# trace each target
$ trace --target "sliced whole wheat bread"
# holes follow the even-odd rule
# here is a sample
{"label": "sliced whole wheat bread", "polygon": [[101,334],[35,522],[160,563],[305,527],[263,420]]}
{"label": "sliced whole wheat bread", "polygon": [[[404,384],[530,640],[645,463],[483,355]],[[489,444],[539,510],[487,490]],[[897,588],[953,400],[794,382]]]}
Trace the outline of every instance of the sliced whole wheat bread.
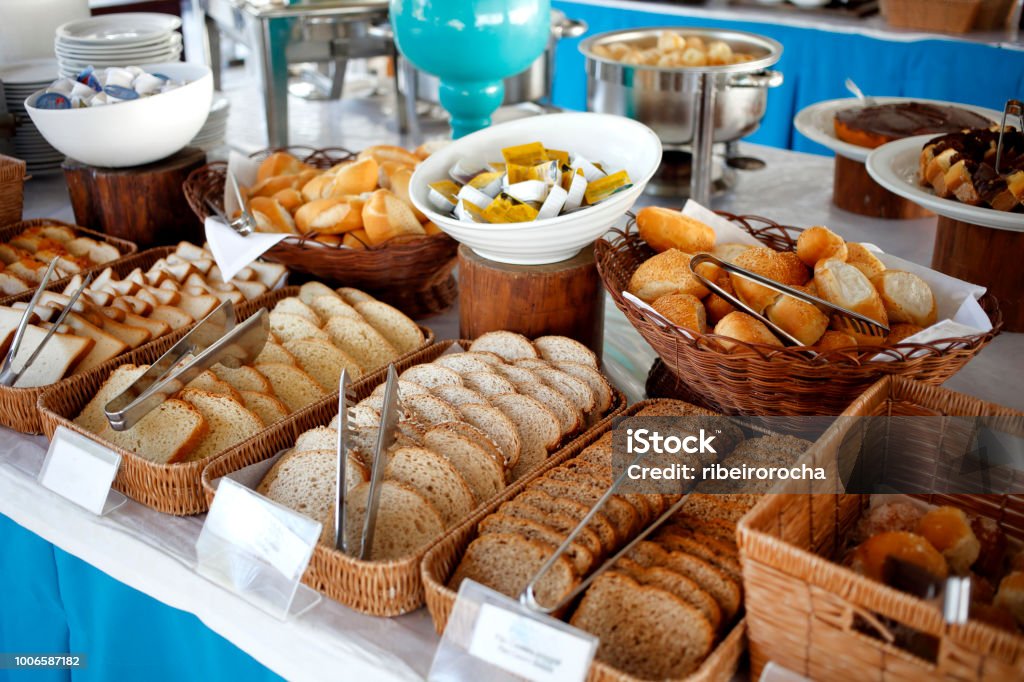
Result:
{"label": "sliced whole wheat bread", "polygon": [[481,503],[491,499],[505,488],[505,476],[503,467],[483,448],[467,438],[449,425],[443,424],[427,430],[423,439],[424,446],[448,459],[460,474],[472,492],[476,502]]}
{"label": "sliced whole wheat bread", "polygon": [[[443,533],[445,527],[439,512],[426,498],[410,487],[396,481],[384,481],[381,486],[379,507],[376,519],[374,540],[369,559],[376,561],[392,560],[412,555],[426,547]],[[361,532],[368,498],[369,483],[362,483],[351,490],[346,500],[348,545],[353,548],[358,546],[357,534]]]}

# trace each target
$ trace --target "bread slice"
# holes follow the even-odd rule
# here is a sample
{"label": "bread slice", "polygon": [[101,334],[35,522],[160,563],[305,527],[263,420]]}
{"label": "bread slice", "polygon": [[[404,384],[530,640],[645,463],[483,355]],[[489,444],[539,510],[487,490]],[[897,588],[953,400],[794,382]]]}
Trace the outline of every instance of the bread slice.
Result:
{"label": "bread slice", "polygon": [[179,309],[187,314],[194,320],[198,321],[203,319],[213,311],[220,303],[220,299],[212,294],[197,295],[181,294],[179,301],[176,305]]}
{"label": "bread slice", "polygon": [[299,293],[299,299],[304,303],[311,305],[314,298],[320,296],[330,296],[337,297],[338,295],[334,290],[320,282],[312,281],[301,285]]}
{"label": "bread slice", "polygon": [[[553,470],[530,483],[530,489],[543,491],[551,496],[573,500],[591,509],[608,488],[589,481],[576,480],[570,477],[556,478],[549,475],[558,470]],[[621,496],[615,495],[608,499],[601,511],[606,515],[614,530],[619,544],[633,535],[641,528],[638,514],[635,508],[624,500]]]}
{"label": "bread slice", "polygon": [[342,369],[347,369],[350,380],[355,380],[362,376],[363,372],[356,360],[326,340],[317,338],[287,340],[284,345],[285,349],[297,359],[301,367],[328,393],[337,390]]}
{"label": "bread slice", "polygon": [[[546,459],[550,450],[554,448],[560,440],[561,430],[556,416],[540,402],[528,396],[517,394],[491,396],[491,404],[506,416],[515,426],[521,442],[520,456],[513,468],[511,479],[514,481]],[[478,413],[478,410],[466,410],[467,414]]]}
{"label": "bread slice", "polygon": [[595,353],[578,341],[564,336],[545,336],[534,339],[533,344],[542,358],[552,362],[564,361],[581,363],[596,369],[599,365]]}
{"label": "bread slice", "polygon": [[496,443],[485,433],[481,430],[463,421],[456,422],[447,422],[439,425],[464,437],[483,450],[497,465],[503,471],[503,478],[506,467],[504,456],[498,448]]}
{"label": "bread slice", "polygon": [[188,456],[188,461],[199,461],[226,450],[263,430],[264,425],[258,416],[243,407],[239,402],[228,396],[215,394],[205,391],[187,388],[178,395],[181,399],[193,405],[202,415],[209,427],[209,432],[199,445]]}
{"label": "bread slice", "polygon": [[458,421],[460,417],[460,413],[457,408],[432,395],[417,394],[403,397],[402,408],[417,422],[424,426],[437,425],[447,422]]}
{"label": "bread slice", "polygon": [[[397,387],[398,395],[400,400],[413,395],[430,395],[434,393],[417,383],[404,380],[400,378],[397,383]],[[383,396],[386,391],[387,382],[377,385],[370,396]]]}
{"label": "bread slice", "polygon": [[538,383],[523,383],[516,386],[517,391],[522,394],[533,398],[548,408],[558,419],[561,431],[563,437],[573,433],[579,429],[584,423],[582,412],[559,392],[546,385]]}
{"label": "bread slice", "polygon": [[673,551],[680,551],[702,559],[718,568],[737,583],[742,583],[742,572],[738,558],[734,555],[730,555],[730,550],[722,543],[709,536],[696,533],[685,535],[675,532],[661,530],[653,540],[666,549]]}
{"label": "bread slice", "polygon": [[387,479],[397,480],[413,488],[434,505],[440,513],[446,529],[452,527],[467,516],[476,506],[477,502],[465,479],[451,462],[443,456],[429,449],[417,447],[401,447],[391,453],[385,472]]}
{"label": "bread slice", "polygon": [[611,571],[598,577],[588,589],[570,621],[572,625],[595,635],[600,639],[596,658],[627,674],[643,679],[672,679],[685,677],[695,670],[711,650],[714,643],[715,630],[700,612],[673,594],[657,587],[639,584],[627,575]]}
{"label": "bread slice", "polygon": [[[528,505],[539,510],[549,518],[553,519],[557,517],[563,516],[571,520],[574,525],[579,523],[589,512],[589,507],[574,500],[562,497],[555,497],[531,486],[519,493],[513,501],[521,505]],[[598,539],[603,554],[609,555],[615,552],[619,545],[619,538],[613,525],[604,512],[599,510],[595,514],[585,529],[593,532]]]}
{"label": "bread slice", "polygon": [[400,378],[406,381],[418,384],[428,389],[432,389],[441,386],[462,386],[463,382],[459,374],[447,368],[432,364],[421,364],[412,367],[401,373]]}
{"label": "bread slice", "polygon": [[[501,512],[497,512],[488,516],[480,522],[478,528],[481,536],[490,533],[504,533],[517,535],[533,540],[540,541],[557,548],[565,541],[567,534],[555,530],[549,526],[528,519],[510,515]],[[581,578],[586,576],[596,563],[597,559],[588,549],[578,542],[574,541],[568,545],[564,554],[572,563],[574,572]]]}
{"label": "bread slice", "polygon": [[347,287],[341,287],[336,290],[336,293],[346,302],[350,305],[354,306],[359,303],[377,300],[374,297],[358,289]]}
{"label": "bread slice", "polygon": [[147,414],[129,430],[116,432],[104,421],[104,426],[97,434],[102,438],[149,461],[159,464],[173,464],[185,461],[207,436],[209,427],[202,414],[192,404],[176,399],[169,399]]}
{"label": "bread slice", "polygon": [[305,318],[318,327],[322,326],[324,320],[312,308],[297,297],[288,297],[282,299],[275,304],[274,311],[283,313],[294,314]]}
{"label": "bread slice", "polygon": [[654,586],[663,589],[681,599],[700,611],[708,621],[712,628],[717,631],[722,623],[722,612],[715,599],[692,580],[677,572],[667,568],[658,566],[646,567],[624,556],[615,563],[614,570],[625,574],[641,584]]}
{"label": "bread slice", "polygon": [[364,371],[370,371],[384,366],[398,357],[399,353],[384,337],[365,321],[339,317],[335,317],[327,322],[325,329],[332,343],[354,359]]}
{"label": "bread slice", "polygon": [[516,387],[513,383],[501,376],[493,372],[469,372],[462,376],[462,383],[467,387],[478,392],[489,399],[499,395],[509,394],[513,394],[518,392]]}
{"label": "bread slice", "polygon": [[240,390],[240,395],[244,407],[258,416],[265,426],[269,426],[287,417],[289,413],[287,406],[273,396],[263,392]]}
{"label": "bread slice", "polygon": [[318,450],[337,450],[337,443],[338,433],[335,427],[328,427],[320,426],[308,430],[299,435],[293,447],[293,451]]}
{"label": "bread slice", "polygon": [[192,324],[197,320],[177,306],[161,305],[154,307],[148,318],[154,320],[160,320],[168,324],[172,330],[176,330],[184,328]]}
{"label": "bread slice", "polygon": [[237,368],[231,368],[219,363],[211,366],[210,371],[237,391],[247,391],[273,395],[273,389],[269,381],[257,370],[253,366],[243,365]]}
{"label": "bread slice", "polygon": [[441,356],[434,361],[433,364],[448,368],[453,370],[460,375],[470,372],[477,371],[491,371],[492,364],[481,359],[479,356],[467,353],[450,353]]}
{"label": "bread slice", "polygon": [[[31,366],[25,369],[14,384],[14,388],[24,388],[45,386],[55,383],[71,372],[77,363],[86,358],[95,344],[93,339],[59,332],[54,333]],[[27,325],[20,347],[12,363],[12,367],[17,370],[22,368],[41,343],[47,332],[43,328],[33,325]]]}
{"label": "bread slice", "polygon": [[588,365],[569,361],[554,361],[552,366],[587,383],[595,397],[595,411],[599,414],[606,414],[611,407],[613,402],[613,392],[609,383],[599,371]]}
{"label": "bread slice", "polygon": [[[479,536],[471,542],[449,581],[449,586],[457,591],[463,579],[471,579],[516,599],[554,551],[555,547],[543,542],[508,533],[488,533]],[[536,598],[541,605],[553,606],[566,597],[580,581],[569,559],[564,555],[559,557],[539,582],[536,588]]]}
{"label": "bread slice", "polygon": [[100,322],[99,326],[106,332],[114,336],[133,349],[151,340],[152,336],[151,332],[147,329],[134,326],[120,322],[108,316],[104,315]]}
{"label": "bread slice", "polygon": [[503,466],[498,462],[483,448],[449,425],[438,425],[426,431],[423,441],[425,447],[443,455],[459,472],[473,494],[474,499],[479,503],[489,500],[505,488],[505,476]]}
{"label": "bread slice", "polygon": [[309,305],[324,323],[335,317],[346,317],[352,319],[364,319],[359,313],[339,296],[335,292],[331,291],[329,295],[319,295],[311,298]]}
{"label": "bread slice", "polygon": [[126,313],[123,321],[127,324],[145,329],[149,331],[153,339],[162,337],[171,331],[171,325],[164,321],[149,317],[145,317],[131,313]]}
{"label": "bread slice", "polygon": [[253,363],[254,365],[271,364],[283,364],[287,365],[298,366],[298,360],[281,345],[268,339],[260,353]]}
{"label": "bread slice", "polygon": [[284,342],[297,339],[314,338],[329,339],[328,334],[316,324],[301,316],[289,313],[280,312],[275,310],[269,314],[270,328],[278,339]]}
{"label": "bread slice", "polygon": [[924,280],[910,272],[894,270],[885,270],[869,280],[880,295],[890,322],[903,322],[926,328],[934,324],[937,318],[936,300],[930,287]]}
{"label": "bread slice", "polygon": [[363,301],[355,304],[355,308],[360,315],[401,353],[408,353],[422,346],[426,338],[416,323],[396,308],[380,301]]}
{"label": "bread slice", "polygon": [[327,393],[310,375],[298,367],[277,363],[256,365],[256,369],[268,379],[273,387],[275,396],[286,405],[290,413],[298,410],[324,397]]}
{"label": "bread slice", "polygon": [[66,323],[76,336],[93,339],[94,343],[88,354],[79,361],[72,372],[77,374],[90,370],[128,350],[128,345],[89,322],[83,317],[71,312],[65,319]]}
{"label": "bread slice", "polygon": [[[532,369],[521,364],[504,364],[492,366],[492,371],[516,385],[527,383],[542,383],[540,378]],[[547,362],[534,359],[520,360],[519,363],[530,362]]]}
{"label": "bread slice", "polygon": [[74,420],[75,424],[92,433],[97,434],[109,425],[104,412],[105,405],[119,395],[148,370],[149,365],[138,366],[133,364],[125,364],[114,369]]}
{"label": "bread slice", "polygon": [[[428,500],[413,489],[396,481],[384,481],[381,486],[379,506],[376,521],[374,540],[369,559],[375,561],[393,560],[412,555],[424,549],[444,532],[444,525],[440,513]],[[365,517],[369,488],[369,483],[363,483],[352,489],[346,499],[348,544],[350,548],[356,548]]]}
{"label": "bread slice", "polygon": [[675,571],[691,579],[714,598],[722,611],[723,623],[729,623],[741,607],[742,593],[739,584],[713,565],[695,556],[676,551],[667,551],[658,544],[648,541],[641,541],[629,552],[629,558],[644,566],[662,566]]}
{"label": "bread slice", "polygon": [[211,370],[205,370],[188,383],[185,388],[205,391],[219,395],[225,395],[241,403],[241,397],[237,391],[227,383],[218,378]]}
{"label": "bread slice", "polygon": [[460,385],[442,385],[431,389],[431,393],[436,396],[457,407],[469,404],[488,405],[487,400],[479,393],[473,390]]}
{"label": "bread slice", "polygon": [[262,284],[269,289],[272,289],[280,283],[288,268],[281,264],[257,260],[252,263],[248,266],[254,273],[257,280]]}
{"label": "bread slice", "polygon": [[538,368],[534,370],[545,384],[553,388],[572,402],[585,416],[595,411],[597,400],[593,391],[587,383],[555,368]]}
{"label": "bread slice", "polygon": [[[563,538],[575,530],[579,521],[563,513],[555,511],[546,511],[526,501],[522,501],[517,497],[501,504],[498,510],[501,514],[533,521],[561,534]],[[584,527],[576,537],[575,541],[585,547],[595,558],[599,558],[606,552],[596,532],[588,527]]]}
{"label": "bread slice", "polygon": [[469,350],[473,352],[484,351],[493,352],[507,361],[511,361],[521,358],[539,358],[539,353],[530,340],[524,336],[512,332],[502,331],[486,332],[472,342]]}

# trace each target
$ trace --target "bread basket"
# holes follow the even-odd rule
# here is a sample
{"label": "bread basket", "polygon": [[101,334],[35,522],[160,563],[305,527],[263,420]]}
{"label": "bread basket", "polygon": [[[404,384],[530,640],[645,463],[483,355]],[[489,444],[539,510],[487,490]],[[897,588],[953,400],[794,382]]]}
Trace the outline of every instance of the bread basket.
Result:
{"label": "bread basket", "polygon": [[[972,620],[963,625],[945,625],[940,611],[935,605],[867,578],[833,561],[867,504],[867,495],[781,495],[767,495],[738,525],[738,538],[743,568],[752,679],[757,679],[769,659],[809,679],[906,681],[927,679],[1002,680],[1024,679],[1024,636]],[[884,377],[846,409],[845,416],[1004,416],[1018,418],[1024,414],[950,391],[897,377]],[[1024,495],[946,495],[916,495],[933,504],[954,504],[970,514],[995,519],[1011,539],[1024,540]],[[889,643],[893,629],[915,631],[936,644],[934,660],[928,660]],[[940,437],[941,419],[921,420],[920,441],[929,449]],[[928,451],[933,459],[938,447]],[[927,471],[936,471],[934,460]]]}
{"label": "bread basket", "polygon": [[[455,603],[456,592],[447,586],[448,581],[470,544],[477,536],[477,526],[482,519],[496,511],[501,504],[516,497],[526,486],[529,481],[520,481],[503,492],[500,496],[449,533],[439,542],[429,549],[423,559],[421,571],[426,593],[426,603],[437,632],[443,633]],[[697,670],[684,679],[688,682],[701,682],[733,679],[745,645],[746,620],[740,617]],[[614,419],[606,419],[591,429],[581,438],[548,460],[531,476],[531,480],[576,456],[614,427]],[[596,659],[592,664],[587,678],[588,682],[633,682],[638,679]],[[648,406],[675,401],[645,400],[632,405],[616,417],[632,416]]]}
{"label": "bread basket", "polygon": [[[358,560],[318,543],[302,581],[335,600],[363,613],[380,616],[397,616],[417,609],[424,604],[424,592],[420,569],[420,563],[428,546],[409,557],[388,562]],[[266,459],[283,449],[291,448],[299,435],[309,429],[327,424],[337,413],[337,398],[336,394],[279,423],[259,436],[238,446],[211,462],[203,473],[202,481],[208,500],[212,502],[215,493],[214,480],[232,472]],[[532,471],[528,472],[498,496],[503,497],[508,490],[515,490],[554,460],[559,459],[589,437],[590,433],[625,409],[625,396],[613,388],[614,398],[612,407],[601,422],[569,442]],[[412,366],[432,361],[440,356],[457,341],[447,339],[406,357],[395,365],[399,373]],[[353,389],[354,399],[360,400],[368,396],[376,386],[386,380],[386,369],[359,382]],[[438,542],[444,541],[454,530],[438,538]],[[462,341],[463,346],[468,348],[469,341]]]}
{"label": "bread basket", "polygon": [[973,29],[983,0],[880,0],[880,11],[890,26],[901,28],[952,33],[967,33]]}
{"label": "bread basket", "polygon": [[16,222],[21,220],[23,208],[23,193],[26,176],[26,161],[0,154],[0,226]]}
{"label": "bread basket", "polygon": [[[359,250],[327,245],[309,238],[295,236],[285,239],[263,255],[265,259],[286,265],[293,272],[305,273],[325,281],[362,289],[413,317],[421,317],[445,311],[454,301],[457,294],[457,283],[452,275],[458,243],[442,233],[404,241],[396,240],[385,245]],[[227,166],[226,162],[213,162],[191,172],[184,185],[185,196],[201,222],[210,214],[208,200],[222,208]],[[277,151],[284,151],[317,168],[325,169],[355,156],[353,152],[339,148],[314,149],[305,147],[291,147],[255,152],[251,157],[260,158]]]}
{"label": "bread basket", "polygon": [[[618,308],[658,354],[666,367],[690,389],[683,397],[699,396],[701,404],[728,415],[838,415],[859,395],[883,376],[896,375],[938,385],[957,372],[999,333],[1003,321],[995,298],[987,293],[979,302],[992,322],[992,331],[941,342],[946,347],[908,343],[835,350],[815,356],[794,349],[736,342],[743,349],[729,353],[714,334],[693,334],[692,339],[675,328],[669,329],[656,324],[622,295],[637,267],[656,252],[641,239],[631,224],[609,241],[604,239],[595,243],[595,261],[605,285]],[[781,251],[794,250],[799,230],[756,216],[739,216],[722,214],[770,248]],[[872,359],[881,353],[887,361]]]}
{"label": "bread basket", "polygon": [[[121,455],[122,462],[114,482],[114,487],[133,499],[160,512],[181,516],[202,513],[208,509],[207,499],[204,495],[201,479],[204,467],[214,459],[215,455],[199,461],[176,464],[160,464],[152,462],[109,442],[81,428],[73,421],[115,368],[123,364],[152,364],[190,329],[186,328],[170,334],[111,361],[91,372],[65,380],[45,390],[38,398],[38,411],[43,432],[50,439],[58,426],[63,426],[100,443]],[[265,307],[270,308],[281,299],[298,294],[299,286],[289,286],[270,292],[236,306],[236,318],[243,319]],[[251,443],[261,444],[264,435],[286,425],[311,408],[307,407],[272,425],[235,447],[240,448]],[[433,342],[433,332],[423,327],[427,345]],[[356,387],[373,380],[379,372],[354,383]]]}

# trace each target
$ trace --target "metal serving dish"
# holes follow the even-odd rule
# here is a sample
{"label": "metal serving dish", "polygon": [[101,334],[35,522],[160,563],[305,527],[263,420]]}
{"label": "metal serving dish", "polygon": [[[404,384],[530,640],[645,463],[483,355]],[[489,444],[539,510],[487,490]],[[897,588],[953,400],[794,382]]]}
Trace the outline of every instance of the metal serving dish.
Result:
{"label": "metal serving dish", "polygon": [[[783,47],[777,41],[751,33],[727,30],[680,27],[653,27],[606,32],[583,40],[579,48],[586,58],[588,111],[628,116],[651,127],[667,147],[688,147],[694,143],[698,126],[702,84],[710,79],[714,89],[713,142],[730,142],[749,135],[757,129],[766,111],[767,89],[781,85],[783,78],[780,72],[767,69],[780,59]],[[593,51],[596,46],[620,42],[642,49],[655,47],[661,31],[671,31],[686,36],[699,36],[706,42],[721,40],[735,51],[755,55],[754,61],[729,65],[694,67],[664,67],[626,64],[597,55]]]}

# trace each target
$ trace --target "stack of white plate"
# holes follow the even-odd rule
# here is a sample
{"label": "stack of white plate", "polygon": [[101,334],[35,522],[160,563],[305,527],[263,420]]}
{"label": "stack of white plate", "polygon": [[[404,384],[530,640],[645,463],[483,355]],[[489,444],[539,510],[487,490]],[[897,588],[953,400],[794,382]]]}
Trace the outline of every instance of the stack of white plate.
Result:
{"label": "stack of white plate", "polygon": [[3,83],[4,103],[8,112],[14,114],[16,121],[15,133],[13,140],[15,156],[26,161],[29,172],[39,172],[59,168],[64,156],[47,143],[31,121],[24,107],[24,101],[33,93],[50,85],[57,77],[57,62],[53,59],[37,59],[8,64],[0,64],[0,79]]}
{"label": "stack of white plate", "polygon": [[190,146],[202,148],[205,152],[224,146],[230,105],[227,98],[216,92],[210,110],[209,115],[204,125],[190,143]]}
{"label": "stack of white plate", "polygon": [[54,46],[61,76],[74,77],[90,64],[97,69],[112,66],[126,66],[179,61],[182,50],[182,35],[176,31],[181,25],[181,19],[171,15],[155,13],[121,13],[68,22],[57,28]]}

